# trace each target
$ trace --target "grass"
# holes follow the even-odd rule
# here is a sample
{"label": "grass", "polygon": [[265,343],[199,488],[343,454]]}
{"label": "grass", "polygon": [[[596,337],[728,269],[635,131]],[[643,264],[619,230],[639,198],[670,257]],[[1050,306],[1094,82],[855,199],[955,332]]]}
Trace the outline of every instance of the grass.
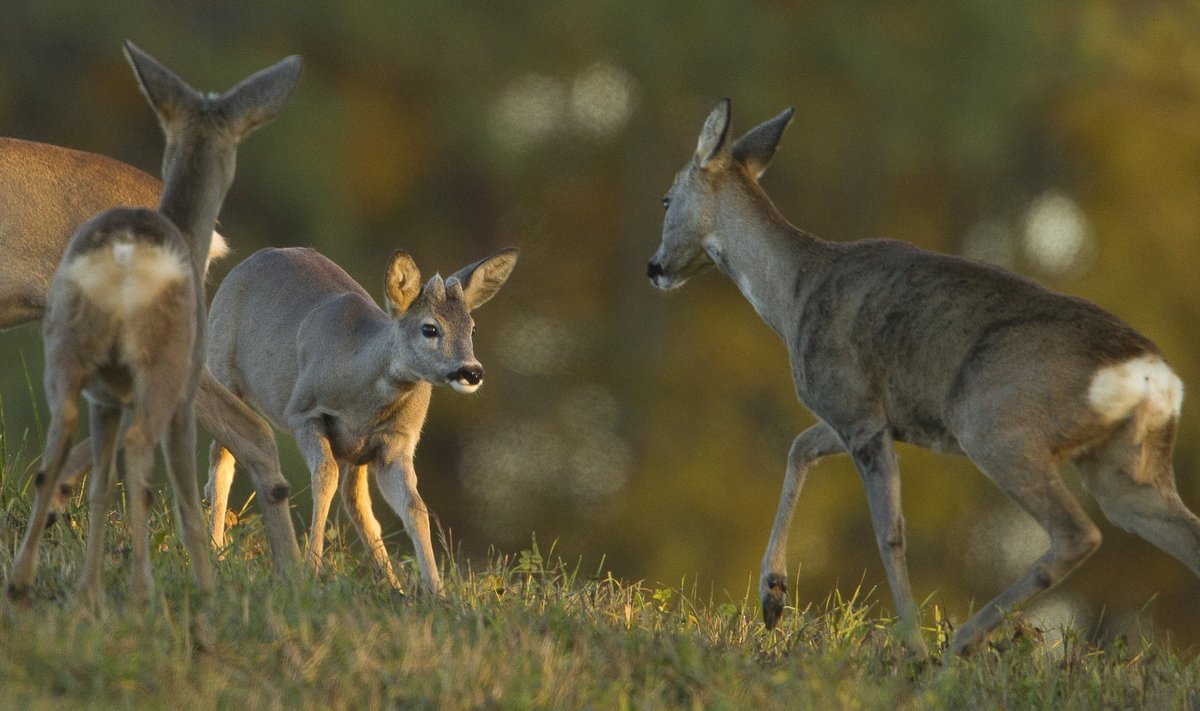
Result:
{"label": "grass", "polygon": [[[0,603],[0,705],[13,708],[116,707],[185,708],[639,709],[864,708],[1111,708],[1200,709],[1200,664],[1152,638],[1118,639],[1099,649],[1067,631],[1059,642],[1044,642],[1041,631],[1013,620],[972,658],[940,663],[950,625],[934,605],[924,609],[927,642],[937,651],[929,664],[907,660],[873,594],[831,595],[822,603],[790,611],[774,633],[762,629],[755,598],[714,600],[682,587],[658,587],[616,579],[603,568],[585,569],[533,546],[515,555],[494,554],[477,566],[444,554],[446,599],[395,595],[347,544],[354,532],[334,529],[322,580],[281,581],[270,573],[256,516],[246,515],[219,565],[219,589],[207,603],[198,600],[165,503],[160,499],[153,521],[156,601],[138,608],[127,601],[127,532],[111,512],[106,604],[94,611],[73,600],[70,590],[82,564],[82,541],[87,513],[80,504],[46,537],[37,584],[26,607]],[[30,506],[26,494],[7,477],[0,484],[0,569],[10,570]],[[207,650],[197,649],[198,615],[214,638]],[[403,573],[414,584],[418,577],[410,559]]]}

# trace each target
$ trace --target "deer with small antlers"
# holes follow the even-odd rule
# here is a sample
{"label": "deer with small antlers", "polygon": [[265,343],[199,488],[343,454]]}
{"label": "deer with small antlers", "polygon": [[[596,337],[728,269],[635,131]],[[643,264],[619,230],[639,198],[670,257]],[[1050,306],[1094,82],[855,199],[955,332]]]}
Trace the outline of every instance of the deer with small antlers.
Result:
{"label": "deer with small antlers", "polygon": [[173,508],[199,590],[207,592],[213,587],[212,566],[195,473],[196,432],[193,405],[204,367],[206,315],[203,281],[217,214],[233,179],[237,146],[250,132],[274,119],[299,81],[300,59],[293,56],[246,79],[223,94],[202,95],[128,41],[123,49],[144,94],[155,111],[166,140],[163,162],[164,186],[158,210],[120,207],[101,213],[76,231],[51,282],[43,328],[46,350],[45,388],[52,416],[41,471],[36,475],[34,508],[8,584],[10,597],[24,596],[35,575],[38,545],[54,499],[64,485],[61,476],[78,418],[78,395],[87,395],[93,460],[89,499],[91,510],[81,591],[98,596],[105,516],[111,497],[118,448],[124,450],[128,514],[133,537],[132,590],[135,600],[146,601],[153,586],[148,557],[147,489],[156,444],[161,443],[174,493]]}
{"label": "deer with small antlers", "polygon": [[707,116],[695,152],[662,200],[666,210],[661,244],[647,266],[653,285],[670,290],[712,267],[728,275],[758,313],[787,344],[796,393],[819,421],[796,437],[790,451],[782,495],[762,565],[759,590],[765,624],[773,628],[783,611],[786,591],[786,538],[808,466],[826,455],[849,452],[865,485],[877,544],[911,652],[926,654],[907,571],[899,471],[893,443],[902,440],[938,451],[965,454],[1048,532],[1051,545],[1026,573],[964,623],[950,645],[957,654],[967,652],[1014,610],[1059,583],[1100,545],[1101,534],[1059,476],[1059,466],[1072,462],[1110,520],[1171,554],[1200,576],[1200,520],[1180,501],[1171,460],[1184,388],[1155,345],[1115,316],[1082,299],[1060,295],[1017,275],[963,258],[932,253],[892,240],[827,243],[792,226],[777,210],[759,183],[793,114],[790,109],[732,141],[729,100],[724,100]]}
{"label": "deer with small antlers", "polygon": [[[413,457],[430,402],[432,385],[448,384],[459,392],[474,392],[482,382],[483,370],[473,352],[474,321],[469,313],[490,299],[507,280],[517,260],[517,249],[508,247],[445,278],[435,275],[422,287],[419,270],[407,252],[393,254],[384,280],[386,312],[341,268],[312,249],[262,249],[231,270],[216,292],[210,312],[208,362],[217,380],[265,414],[275,426],[292,434],[312,475],[313,508],[307,559],[315,571],[319,567],[328,512],[340,479],[344,506],[380,572],[398,589],[402,588],[388,557],[369,496],[368,476],[374,476],[387,503],[400,516],[413,543],[424,588],[437,595],[442,586],[431,543],[428,512],[418,492]],[[208,486],[212,503],[212,539],[223,541],[224,515],[236,462],[226,448],[213,443]]]}

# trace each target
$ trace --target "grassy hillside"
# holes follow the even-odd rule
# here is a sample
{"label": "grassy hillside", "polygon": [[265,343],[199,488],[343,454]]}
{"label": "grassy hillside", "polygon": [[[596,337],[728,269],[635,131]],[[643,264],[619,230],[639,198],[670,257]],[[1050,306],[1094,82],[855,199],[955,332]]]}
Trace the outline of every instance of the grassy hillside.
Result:
{"label": "grassy hillside", "polygon": [[[0,705],[11,708],[105,707],[188,708],[632,708],[744,709],[755,708],[1200,708],[1200,665],[1159,639],[1118,639],[1102,650],[1071,636],[1052,644],[1036,629],[1014,620],[972,659],[939,663],[950,625],[932,605],[924,611],[927,639],[938,651],[930,664],[907,661],[870,595],[830,598],[787,615],[780,629],[770,634],[759,624],[756,599],[714,599],[693,589],[659,588],[612,578],[603,565],[584,567],[532,547],[515,555],[495,555],[481,567],[446,559],[447,596],[443,601],[394,594],[365,567],[351,544],[352,530],[335,529],[321,581],[280,582],[268,571],[255,516],[247,515],[219,566],[220,588],[212,600],[200,601],[192,590],[185,556],[170,525],[165,496],[160,498],[153,527],[157,598],[147,610],[127,603],[126,532],[114,512],[109,541],[108,598],[98,611],[86,608],[69,594],[81,563],[86,511],[80,506],[48,536],[36,587],[27,605],[0,604]],[[9,478],[0,491],[5,516],[0,531],[0,568],[9,571],[30,503]],[[415,583],[416,569],[406,560],[406,577]]]}

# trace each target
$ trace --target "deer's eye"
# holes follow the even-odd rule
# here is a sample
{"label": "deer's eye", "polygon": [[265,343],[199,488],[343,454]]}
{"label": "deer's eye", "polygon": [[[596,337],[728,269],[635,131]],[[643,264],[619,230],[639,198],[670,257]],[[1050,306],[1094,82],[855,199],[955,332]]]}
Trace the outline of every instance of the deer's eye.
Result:
{"label": "deer's eye", "polygon": [[432,339],[439,336],[439,330],[435,324],[424,324],[421,328],[421,332],[424,337]]}
{"label": "deer's eye", "polygon": [[664,209],[668,209],[670,205],[671,201],[670,196],[665,196],[667,197],[663,197],[661,201]]}

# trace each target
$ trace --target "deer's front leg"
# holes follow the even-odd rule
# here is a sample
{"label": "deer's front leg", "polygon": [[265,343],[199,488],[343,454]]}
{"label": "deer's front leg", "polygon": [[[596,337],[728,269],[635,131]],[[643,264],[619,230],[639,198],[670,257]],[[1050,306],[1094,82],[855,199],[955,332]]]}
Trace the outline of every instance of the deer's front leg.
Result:
{"label": "deer's front leg", "polygon": [[225,545],[225,536],[229,494],[232,485],[236,463],[232,452],[215,439],[210,446],[210,462],[208,480],[205,491],[210,503],[210,537],[213,548],[220,551]]}
{"label": "deer's front leg", "polygon": [[794,510],[809,466],[819,458],[844,450],[836,433],[824,423],[817,423],[796,437],[790,449],[787,470],[779,505],[762,565],[759,590],[764,622],[768,629],[772,629],[781,617],[786,600],[787,582],[786,545]]}
{"label": "deer's front leg", "polygon": [[378,484],[386,501],[401,518],[413,543],[424,586],[435,595],[442,595],[442,585],[432,548],[428,511],[417,490],[417,478],[410,453],[404,453],[382,463],[378,475]]}
{"label": "deer's front leg", "polygon": [[364,465],[347,465],[342,467],[342,498],[343,504],[376,565],[392,587],[398,591],[403,591],[403,587],[393,568],[382,537],[382,527],[373,512],[368,483],[368,467]]}
{"label": "deer's front leg", "polygon": [[300,422],[294,430],[294,438],[310,470],[313,500],[312,520],[309,537],[308,562],[314,572],[318,571],[323,550],[325,528],[332,499],[337,489],[339,473],[338,464],[332,452],[323,424],[320,419],[307,419]]}
{"label": "deer's front leg", "polygon": [[920,621],[917,606],[914,600],[908,575],[905,551],[905,531],[900,494],[900,474],[891,436],[884,429],[863,441],[850,443],[851,453],[865,485],[869,507],[878,547],[909,651],[920,658],[928,655],[920,633]]}

